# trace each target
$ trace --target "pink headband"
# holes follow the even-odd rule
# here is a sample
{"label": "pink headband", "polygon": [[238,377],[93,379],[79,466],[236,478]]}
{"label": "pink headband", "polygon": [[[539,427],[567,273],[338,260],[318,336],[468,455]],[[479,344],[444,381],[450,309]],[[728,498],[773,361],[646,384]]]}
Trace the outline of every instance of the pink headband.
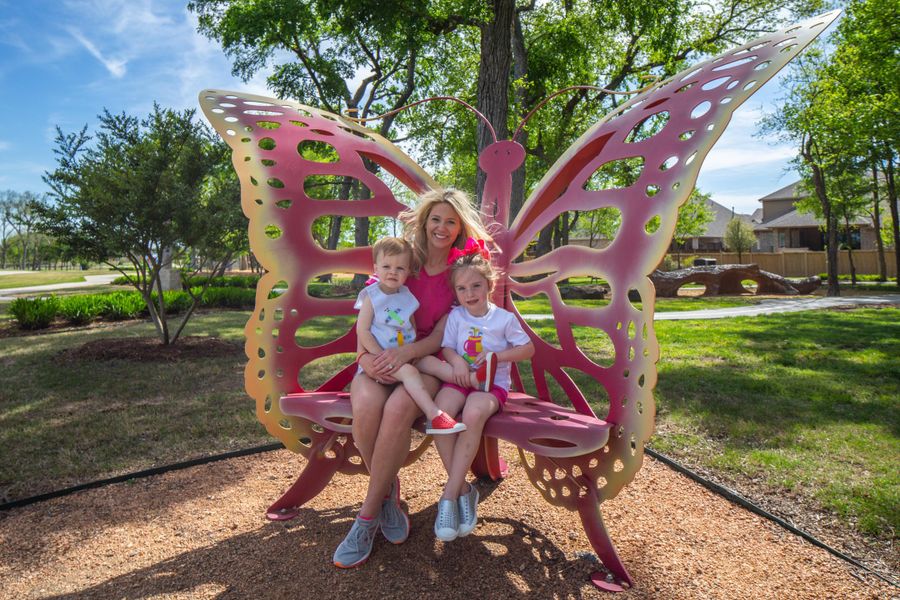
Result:
{"label": "pink headband", "polygon": [[470,237],[467,240],[463,249],[451,248],[447,261],[449,265],[464,257],[475,254],[479,254],[488,261],[490,261],[490,253],[486,246],[485,241],[481,239],[476,240]]}

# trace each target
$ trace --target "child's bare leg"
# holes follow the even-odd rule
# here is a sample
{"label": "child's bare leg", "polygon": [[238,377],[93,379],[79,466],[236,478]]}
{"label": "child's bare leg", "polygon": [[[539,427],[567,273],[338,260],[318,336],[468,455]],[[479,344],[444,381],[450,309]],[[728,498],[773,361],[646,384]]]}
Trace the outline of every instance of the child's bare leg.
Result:
{"label": "child's bare leg", "polygon": [[[457,389],[446,387],[440,389],[435,398],[435,402],[439,408],[452,418],[456,419],[465,403],[466,395]],[[449,474],[450,467],[453,456],[453,452],[456,441],[456,436],[449,435],[447,436],[434,436],[434,443],[445,469]]]}
{"label": "child's bare leg", "polygon": [[431,394],[424,384],[420,372],[417,367],[407,363],[400,367],[392,376],[402,382],[407,392],[429,421],[435,418],[441,411],[435,403]]}
{"label": "child's bare leg", "polygon": [[462,414],[462,420],[467,426],[466,430],[458,434],[453,450],[453,454],[448,471],[448,480],[441,498],[455,500],[460,496],[468,491],[466,476],[479,447],[484,426],[488,418],[499,410],[499,402],[493,394],[482,392],[473,392],[468,395]]}
{"label": "child's bare leg", "polygon": [[[421,359],[416,365],[420,372],[432,375],[445,382],[454,383],[452,366],[448,363],[441,360],[433,356],[428,356]],[[470,381],[469,386],[478,389],[478,381],[474,370],[470,375]]]}

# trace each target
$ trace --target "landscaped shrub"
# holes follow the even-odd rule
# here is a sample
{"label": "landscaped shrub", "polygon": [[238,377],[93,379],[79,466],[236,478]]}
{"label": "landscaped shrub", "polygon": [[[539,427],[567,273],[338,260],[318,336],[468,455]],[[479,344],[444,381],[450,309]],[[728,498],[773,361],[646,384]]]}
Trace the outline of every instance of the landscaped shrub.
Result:
{"label": "landscaped shrub", "polygon": [[[254,289],[246,289],[230,287],[225,288],[217,287],[210,287],[205,290],[201,299],[201,305],[205,307],[216,308],[232,308],[236,309],[251,308],[254,306],[256,293]],[[195,293],[200,292],[198,287]]]}
{"label": "landscaped shrub", "polygon": [[8,311],[16,320],[22,329],[33,330],[47,328],[57,316],[59,308],[59,301],[55,296],[40,298],[18,298],[10,304]]}
{"label": "landscaped shrub", "polygon": [[69,323],[73,325],[84,325],[96,319],[101,313],[104,307],[101,297],[96,295],[77,295],[64,297],[59,299],[59,315]]}
{"label": "landscaped shrub", "polygon": [[101,316],[106,319],[113,320],[125,320],[137,318],[146,312],[146,304],[141,296],[138,292],[115,292],[115,293],[100,295],[101,309]]}

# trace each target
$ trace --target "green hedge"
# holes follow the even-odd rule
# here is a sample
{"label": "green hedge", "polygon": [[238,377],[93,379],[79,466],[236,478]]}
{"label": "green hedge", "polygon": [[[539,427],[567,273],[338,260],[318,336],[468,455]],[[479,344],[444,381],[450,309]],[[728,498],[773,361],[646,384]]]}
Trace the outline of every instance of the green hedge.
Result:
{"label": "green hedge", "polygon": [[55,319],[59,310],[59,302],[55,296],[40,298],[18,298],[11,303],[8,310],[22,329],[33,330],[47,328]]}
{"label": "green hedge", "polygon": [[[213,277],[210,283],[210,287],[225,288],[236,288],[255,289],[255,288],[261,276],[255,275],[229,275]],[[206,283],[207,276],[192,276],[183,278],[183,285],[194,287],[200,287]],[[132,285],[123,275],[111,281],[111,285]]]}
{"label": "green hedge", "polygon": [[[880,276],[877,274],[857,274],[857,281],[864,282],[877,282]],[[851,277],[850,274],[838,274],[838,281],[851,281]],[[824,281],[828,280],[828,273],[821,273],[817,275]],[[888,282],[896,282],[896,277],[888,277]]]}
{"label": "green hedge", "polygon": [[[19,298],[10,303],[9,312],[17,322],[20,328],[30,330],[47,328],[58,318],[71,325],[83,325],[98,319],[114,321],[147,317],[149,312],[141,295],[136,291],[122,291],[111,293],[38,298]],[[199,305],[206,308],[248,309],[254,307],[256,290],[237,287],[208,288],[201,297]],[[184,313],[191,305],[192,299],[186,291],[166,291],[164,297],[168,314]],[[193,288],[195,294],[200,293],[200,288]]]}

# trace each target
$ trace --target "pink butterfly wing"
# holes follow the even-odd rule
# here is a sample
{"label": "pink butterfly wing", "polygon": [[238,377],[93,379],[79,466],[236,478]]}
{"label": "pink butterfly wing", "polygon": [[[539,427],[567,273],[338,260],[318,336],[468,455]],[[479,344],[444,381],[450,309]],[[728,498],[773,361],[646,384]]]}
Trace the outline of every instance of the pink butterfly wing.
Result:
{"label": "pink butterfly wing", "polygon": [[[353,326],[354,300],[311,297],[307,288],[319,275],[335,273],[370,273],[373,261],[370,247],[327,251],[314,241],[312,229],[315,218],[331,215],[352,217],[396,216],[404,207],[384,180],[366,168],[366,160],[376,164],[417,195],[437,184],[387,139],[348,120],[308,106],[260,96],[212,90],[200,93],[200,104],[208,119],[233,150],[233,163],[241,182],[243,212],[249,219],[249,235],[254,254],[265,272],[257,287],[256,308],[245,329],[248,361],[245,372],[246,391],[256,400],[258,417],[272,433],[293,450],[304,452],[317,432],[308,421],[284,416],[280,411],[278,400],[285,394],[305,391],[299,382],[302,369],[314,361],[325,360],[327,369],[336,374],[317,389],[323,391],[342,390],[357,369],[351,357],[334,356],[357,351]],[[353,200],[321,199],[313,191],[323,177],[348,179],[370,190],[370,198]],[[297,330],[315,325],[326,340],[316,347],[303,344],[308,337]],[[346,314],[344,321],[322,319]]]}
{"label": "pink butterfly wing", "polygon": [[[504,292],[529,297],[542,292],[549,297],[559,344],[555,346],[540,338],[522,321],[537,349],[531,365],[539,398],[551,398],[548,375],[559,384],[578,412],[592,415],[589,399],[569,374],[579,370],[602,384],[611,406],[606,419],[616,425],[598,468],[591,470],[603,498],[613,497],[639,470],[644,446],[652,431],[655,409],[652,390],[656,383],[659,349],[653,326],[654,289],[648,277],[664,256],[672,238],[679,206],[689,198],[702,162],[726,126],[734,110],[827,27],[838,15],[837,10],[743,45],[674,76],[631,99],[588,131],[559,159],[533,191],[507,233],[498,236],[508,277]],[[522,253],[539,232],[565,211],[588,211],[608,207],[615,208],[621,213],[621,225],[607,247],[600,249],[568,245],[535,259],[516,263],[511,261]],[[606,279],[612,291],[609,305],[595,308],[565,305],[557,284],[575,275]],[[644,161],[639,175],[632,185],[619,189],[586,189],[589,179],[605,164],[621,160]],[[607,360],[593,360],[580,349],[575,338],[579,332],[591,331],[590,344],[606,336]],[[649,117],[666,123],[655,135],[634,141]],[[530,476],[547,484],[541,471],[550,467],[539,459]],[[629,298],[629,292],[640,296],[640,307]],[[514,307],[510,296],[506,306]]]}

